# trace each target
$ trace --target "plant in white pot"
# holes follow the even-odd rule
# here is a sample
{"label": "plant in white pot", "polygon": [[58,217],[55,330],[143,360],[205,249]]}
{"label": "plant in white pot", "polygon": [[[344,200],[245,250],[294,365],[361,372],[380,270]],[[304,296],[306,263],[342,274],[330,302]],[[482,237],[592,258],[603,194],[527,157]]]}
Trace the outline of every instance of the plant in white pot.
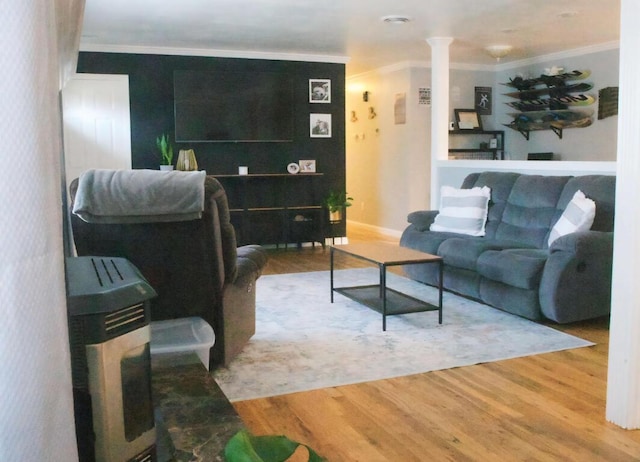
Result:
{"label": "plant in white pot", "polygon": [[342,221],[343,217],[343,211],[348,207],[352,205],[353,198],[349,196],[346,192],[342,191],[330,191],[328,195],[325,200],[325,205],[329,212],[329,218],[330,222],[338,222]]}
{"label": "plant in white pot", "polygon": [[161,154],[160,170],[168,171],[173,170],[173,148],[169,141],[169,136],[164,134],[156,139],[156,144]]}

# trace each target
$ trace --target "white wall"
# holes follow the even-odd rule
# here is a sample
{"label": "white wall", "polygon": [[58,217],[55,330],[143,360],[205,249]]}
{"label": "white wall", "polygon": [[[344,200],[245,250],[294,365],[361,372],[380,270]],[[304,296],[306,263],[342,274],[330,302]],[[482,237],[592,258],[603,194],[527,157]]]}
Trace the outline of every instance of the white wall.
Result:
{"label": "white wall", "polygon": [[[495,76],[494,72],[478,70],[450,69],[450,122],[455,121],[454,112],[455,109],[474,109],[475,95],[475,87],[493,87],[495,82]],[[494,121],[494,115],[482,115],[481,119],[485,130],[501,129],[501,127],[496,127]],[[492,112],[495,114],[495,103],[494,101]]]}
{"label": "white wall", "polygon": [[21,0],[5,0],[3,4],[4,26],[2,43],[0,85],[3,103],[0,109],[0,124],[4,148],[3,167],[0,171],[0,194],[2,201],[0,212],[0,302],[3,316],[0,331],[0,363],[3,369],[0,378],[0,461],[40,461],[67,462],[77,460],[66,311],[62,228],[61,131],[59,96],[61,69],[57,45],[77,41],[64,39],[56,33],[56,24],[79,21],[78,2],[32,2]]}

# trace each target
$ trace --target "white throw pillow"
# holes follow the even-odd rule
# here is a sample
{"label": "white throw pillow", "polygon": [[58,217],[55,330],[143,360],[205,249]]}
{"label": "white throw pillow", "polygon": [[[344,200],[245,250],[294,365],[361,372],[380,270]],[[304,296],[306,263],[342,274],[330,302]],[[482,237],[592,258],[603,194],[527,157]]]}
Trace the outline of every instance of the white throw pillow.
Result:
{"label": "white throw pillow", "polygon": [[448,186],[441,187],[440,208],[439,212],[430,228],[431,231],[443,231],[469,235],[474,236],[484,236],[488,210],[488,204],[490,197],[490,188],[486,186],[467,189],[458,189]]}
{"label": "white throw pillow", "polygon": [[593,223],[596,210],[596,206],[594,201],[587,198],[582,191],[578,190],[574,195],[561,216],[551,230],[548,241],[549,247],[557,238],[570,233],[589,230]]}

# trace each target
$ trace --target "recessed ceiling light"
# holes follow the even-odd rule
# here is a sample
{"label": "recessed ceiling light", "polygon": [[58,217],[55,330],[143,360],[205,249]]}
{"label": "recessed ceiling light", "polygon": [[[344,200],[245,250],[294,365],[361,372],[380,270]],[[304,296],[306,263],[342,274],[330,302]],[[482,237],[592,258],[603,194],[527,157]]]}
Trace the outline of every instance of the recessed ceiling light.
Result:
{"label": "recessed ceiling light", "polygon": [[410,18],[406,16],[400,15],[389,15],[381,18],[382,21],[386,23],[393,24],[402,24],[406,23],[410,21]]}

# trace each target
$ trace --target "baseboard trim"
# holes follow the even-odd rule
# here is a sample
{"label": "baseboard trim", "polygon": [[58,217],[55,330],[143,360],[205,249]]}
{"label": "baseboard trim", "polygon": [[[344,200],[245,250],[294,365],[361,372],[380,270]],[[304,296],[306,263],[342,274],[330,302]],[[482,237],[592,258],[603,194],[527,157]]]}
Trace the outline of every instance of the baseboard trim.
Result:
{"label": "baseboard trim", "polygon": [[402,235],[402,231],[386,228],[381,227],[365,223],[349,220],[348,219],[346,224],[359,227],[387,236],[399,239]]}

